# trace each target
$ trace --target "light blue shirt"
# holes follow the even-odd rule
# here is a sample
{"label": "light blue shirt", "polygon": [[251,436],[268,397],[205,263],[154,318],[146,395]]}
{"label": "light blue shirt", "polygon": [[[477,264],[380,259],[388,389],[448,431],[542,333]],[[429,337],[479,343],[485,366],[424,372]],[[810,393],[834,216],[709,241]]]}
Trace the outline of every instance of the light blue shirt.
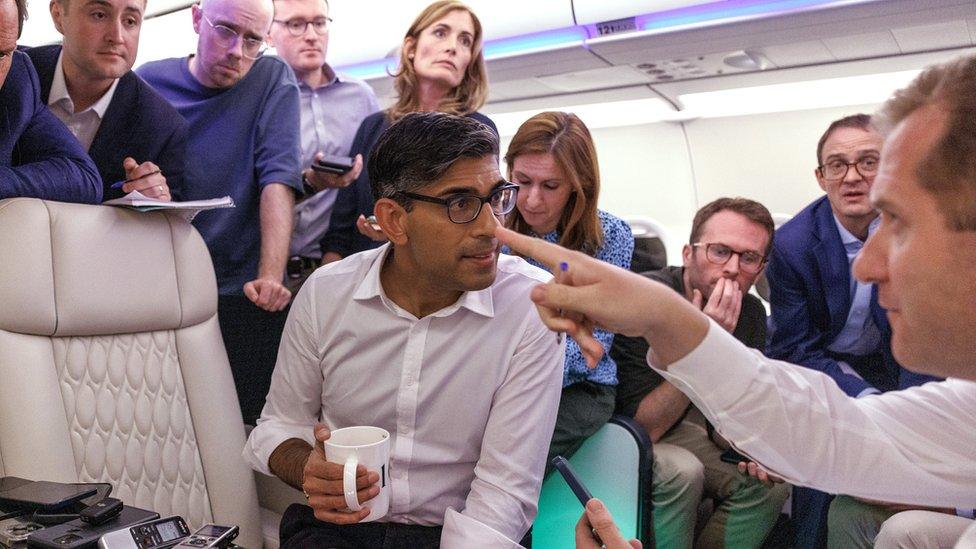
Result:
{"label": "light blue shirt", "polygon": [[[881,334],[871,315],[871,299],[873,284],[858,281],[851,270],[850,280],[851,306],[846,322],[842,330],[829,345],[828,349],[833,352],[861,356],[873,353],[881,343]],[[850,268],[863,247],[864,242],[848,231],[834,215],[834,220],[845,248]],[[876,217],[869,225],[868,230],[869,236],[874,233],[880,222],[880,217]],[[847,374],[858,375],[847,363],[838,363]],[[875,393],[879,391],[868,389],[867,392]]]}
{"label": "light blue shirt", "polygon": [[[380,109],[375,94],[369,85],[359,80],[335,74],[326,64],[323,69],[331,78],[327,85],[313,89],[303,82],[299,81],[301,121],[300,131],[302,152],[302,169],[310,166],[316,154],[347,156],[357,130],[365,117]],[[321,257],[320,241],[328,228],[338,189],[325,189],[295,205],[295,223],[290,248],[290,254],[317,259]]]}

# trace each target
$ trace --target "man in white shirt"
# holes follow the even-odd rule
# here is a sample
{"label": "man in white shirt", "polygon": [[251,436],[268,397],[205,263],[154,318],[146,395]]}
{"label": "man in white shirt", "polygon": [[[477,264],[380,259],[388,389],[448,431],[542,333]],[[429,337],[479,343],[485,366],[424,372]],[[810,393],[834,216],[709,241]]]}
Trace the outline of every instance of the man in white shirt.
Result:
{"label": "man in white shirt", "polygon": [[[878,395],[850,398],[825,374],[771,360],[747,349],[685,301],[670,294],[665,287],[557,247],[499,230],[502,243],[553,266],[564,261],[568,266],[565,283],[535,289],[532,295],[549,327],[572,332],[584,342],[580,345],[595,358],[603,349],[580,324],[558,313],[571,310],[610,330],[645,337],[651,347],[647,361],[692,399],[722,434],[745,453],[793,483],[870,499],[926,506],[976,508],[976,341],[976,146],[976,57],[967,57],[924,71],[909,87],[896,93],[883,107],[879,125],[889,129],[871,199],[883,218],[878,229],[868,240],[854,266],[857,278],[876,284],[893,331],[892,350],[897,360],[909,369],[950,379]],[[976,533],[971,527],[958,546],[972,547]]]}
{"label": "man in white shirt", "polygon": [[[245,457],[257,471],[275,475],[307,494],[311,508],[295,504],[285,513],[281,528],[283,546],[400,547],[515,547],[534,519],[548,444],[553,429],[561,385],[564,342],[546,329],[528,300],[529,289],[551,277],[517,258],[499,255],[494,232],[500,217],[513,209],[518,188],[503,180],[497,166],[498,141],[489,128],[471,119],[439,113],[415,113],[402,118],[381,137],[368,162],[376,203],[375,214],[391,243],[319,269],[308,279],[292,305],[265,408],[245,447]],[[369,513],[345,510],[341,465],[328,462],[322,444],[331,429],[370,424],[390,431],[390,512],[378,522],[356,524]],[[378,473],[360,468],[358,482],[360,502],[378,494]]]}

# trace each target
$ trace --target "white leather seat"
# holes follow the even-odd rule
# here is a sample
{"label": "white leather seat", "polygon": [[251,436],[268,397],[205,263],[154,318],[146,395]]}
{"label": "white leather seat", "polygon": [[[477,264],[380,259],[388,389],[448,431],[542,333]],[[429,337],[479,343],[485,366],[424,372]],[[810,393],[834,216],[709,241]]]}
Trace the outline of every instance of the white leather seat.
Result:
{"label": "white leather seat", "polygon": [[115,495],[128,504],[182,516],[195,528],[210,522],[240,525],[239,545],[259,548],[263,543],[254,478],[240,456],[246,435],[216,316],[216,285],[209,253],[199,234],[181,218],[160,212],[140,213],[104,206],[87,206],[27,199],[0,200],[0,474],[72,482],[111,482]]}

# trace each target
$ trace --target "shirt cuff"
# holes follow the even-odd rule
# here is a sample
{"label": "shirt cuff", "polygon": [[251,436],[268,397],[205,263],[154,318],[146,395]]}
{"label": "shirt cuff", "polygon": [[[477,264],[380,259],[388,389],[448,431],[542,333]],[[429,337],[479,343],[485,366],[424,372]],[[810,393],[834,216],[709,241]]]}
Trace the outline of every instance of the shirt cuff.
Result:
{"label": "shirt cuff", "polygon": [[305,440],[313,447],[315,443],[314,432],[314,425],[290,425],[267,421],[263,422],[259,421],[258,425],[251,431],[242,452],[242,456],[252,469],[270,476],[275,476],[269,467],[268,462],[272,453],[285,441],[294,438]]}
{"label": "shirt cuff", "polygon": [[855,398],[861,398],[865,396],[876,394],[881,394],[881,392],[873,387],[869,387],[861,391]]}
{"label": "shirt cuff", "polygon": [[456,511],[452,508],[448,508],[445,515],[445,519],[441,537],[441,548],[446,549],[521,549],[522,546],[485,524]]}

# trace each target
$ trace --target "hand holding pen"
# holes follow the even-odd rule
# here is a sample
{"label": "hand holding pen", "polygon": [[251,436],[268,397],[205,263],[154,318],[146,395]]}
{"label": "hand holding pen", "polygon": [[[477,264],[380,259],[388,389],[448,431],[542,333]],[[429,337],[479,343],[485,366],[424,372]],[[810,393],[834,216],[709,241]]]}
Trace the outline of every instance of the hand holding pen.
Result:
{"label": "hand holding pen", "polygon": [[133,191],[138,191],[146,197],[164,201],[171,201],[170,191],[165,178],[157,165],[148,161],[140,164],[130,157],[126,157],[123,163],[123,167],[126,173],[126,179],[116,182],[111,187],[115,189],[120,189],[127,194]]}

